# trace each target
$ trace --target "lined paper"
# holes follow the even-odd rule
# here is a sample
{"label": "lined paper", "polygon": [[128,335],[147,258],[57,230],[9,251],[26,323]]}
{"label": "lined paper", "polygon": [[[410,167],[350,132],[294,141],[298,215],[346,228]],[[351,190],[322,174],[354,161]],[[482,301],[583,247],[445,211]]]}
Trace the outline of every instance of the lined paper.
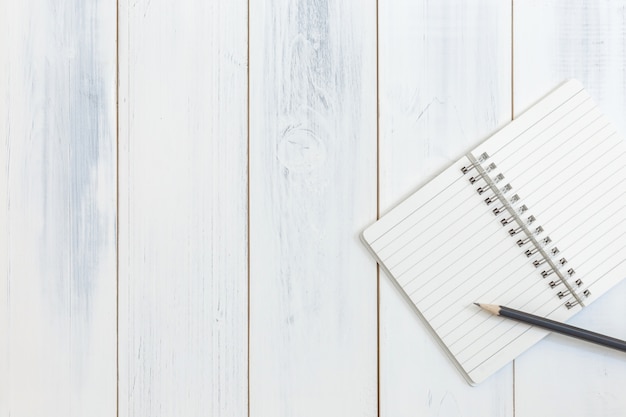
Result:
{"label": "lined paper", "polygon": [[622,254],[626,252],[626,164],[626,150],[622,139],[608,119],[603,115],[579,82],[572,81],[561,88],[562,94],[551,99],[552,105],[558,103],[553,111],[542,117],[527,121],[532,127],[525,134],[510,140],[488,141],[477,148],[475,152],[488,152],[518,194],[547,232],[560,251],[560,256],[568,260],[568,267],[576,271],[572,278],[582,280],[580,290],[589,289],[590,295],[582,301],[588,305],[626,276],[626,263]]}
{"label": "lined paper", "polygon": [[[493,209],[502,205],[498,200],[488,205],[483,201],[494,193],[477,194],[476,189],[487,184],[482,180],[470,185],[468,179],[476,174],[476,169],[464,175],[460,168],[471,165],[471,159],[463,157],[363,232],[362,237],[382,266],[402,290],[471,383],[479,383],[546,335],[545,331],[490,315],[472,304],[476,301],[503,305],[560,320],[566,320],[582,308],[547,264],[535,267],[532,260],[542,260],[540,252],[527,257],[523,252],[534,247],[529,244],[519,247],[517,240],[526,235],[510,236],[509,229],[518,227],[517,223],[502,225],[501,220],[509,217],[508,213],[494,214]],[[535,219],[528,227],[534,234],[547,253],[557,252],[552,259],[559,267],[559,272],[580,293],[587,289],[591,293],[582,301],[587,305],[626,276],[626,263],[623,258],[626,247],[625,220],[626,178],[624,142],[578,81],[569,81],[471,152],[475,159],[485,152],[490,156],[482,165],[493,163],[497,166],[489,174],[492,179],[503,176],[496,185],[510,200],[514,195],[520,199],[514,205],[523,222],[532,215]],[[550,274],[544,278],[541,274],[542,270]]]}

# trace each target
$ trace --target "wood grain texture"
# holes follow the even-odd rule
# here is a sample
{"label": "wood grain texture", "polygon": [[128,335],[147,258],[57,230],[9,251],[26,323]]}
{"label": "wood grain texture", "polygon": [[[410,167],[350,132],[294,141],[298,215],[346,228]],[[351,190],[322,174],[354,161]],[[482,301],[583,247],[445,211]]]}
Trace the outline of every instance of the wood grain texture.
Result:
{"label": "wood grain texture", "polygon": [[[626,11],[622,1],[603,1],[595,2],[550,0],[546,1],[515,1],[514,16],[515,112],[519,113],[566,79],[575,78],[581,81],[601,108],[615,124],[622,136],[626,135],[626,71]],[[621,416],[626,413],[626,398],[623,393],[626,382],[626,364],[623,354],[553,334],[517,360],[516,375],[516,417],[548,415],[586,416],[590,415]],[[626,340],[626,327],[623,319],[626,315],[626,282],[624,282],[573,318],[571,324],[621,338]]]}
{"label": "wood grain texture", "polygon": [[30,0],[17,2],[2,2],[0,6],[0,165],[0,333],[0,416],[111,416],[115,414],[116,364],[115,184],[116,123],[115,102],[115,4],[110,2],[53,2]]}
{"label": "wood grain texture", "polygon": [[[380,278],[380,319],[377,315],[376,266],[356,236],[376,218],[377,192],[381,215],[467,150],[567,78],[579,78],[622,133],[626,135],[626,12],[622,1],[514,0],[465,1],[251,0],[236,0],[168,2],[162,0],[66,1],[20,0],[0,3],[0,416],[306,416],[501,416],[586,415],[623,416],[626,412],[626,364],[619,353],[552,335],[479,387],[469,387],[384,273]],[[626,339],[625,282],[571,320],[577,325]],[[119,215],[119,262],[116,266],[116,219]],[[119,67],[119,114],[116,108],[116,63]],[[119,7],[119,48],[116,52],[116,2]],[[119,319],[119,359],[116,354],[116,315]]]}
{"label": "wood grain texture", "polygon": [[279,1],[251,1],[250,19],[250,416],[373,416],[377,415],[376,274],[375,264],[358,239],[358,232],[376,217],[376,76],[375,1]]}
{"label": "wood grain texture", "polygon": [[119,353],[120,357],[119,416],[246,416],[247,410],[247,14],[246,1],[128,1],[120,0],[120,178]]}
{"label": "wood grain texture", "polygon": [[[511,110],[511,4],[499,1],[482,1],[469,4],[454,1],[432,2],[391,1],[379,3],[380,154],[380,208],[385,212],[476,144],[510,120]],[[380,310],[381,416],[403,416],[424,415],[459,416],[513,415],[512,383],[512,367],[508,366],[477,387],[470,387],[388,277],[381,272],[380,293]]]}

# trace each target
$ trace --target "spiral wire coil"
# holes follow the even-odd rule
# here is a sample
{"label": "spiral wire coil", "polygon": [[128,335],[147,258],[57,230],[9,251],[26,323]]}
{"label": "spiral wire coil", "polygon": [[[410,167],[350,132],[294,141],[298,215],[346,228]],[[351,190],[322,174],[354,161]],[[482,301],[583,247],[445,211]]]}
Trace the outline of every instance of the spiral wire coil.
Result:
{"label": "spiral wire coil", "polygon": [[560,251],[553,243],[551,238],[545,232],[543,227],[536,224],[535,216],[528,214],[529,210],[517,193],[513,193],[513,186],[508,183],[501,185],[506,177],[501,173],[493,174],[497,168],[495,162],[490,161],[490,156],[485,152],[476,158],[470,153],[465,156],[470,160],[470,164],[461,168],[463,174],[470,175],[469,180],[470,184],[476,187],[476,193],[482,197],[485,204],[489,206],[495,205],[492,211],[503,227],[509,227],[508,234],[512,237],[517,239],[516,243],[523,250],[526,257],[532,260],[533,266],[538,269],[542,279],[550,279],[548,286],[559,291],[555,294],[560,298],[570,297],[565,303],[566,308],[570,309],[579,304],[583,306],[583,299],[590,295],[590,291],[586,289],[581,291],[580,288],[583,284],[583,280],[574,278],[575,270],[567,265],[567,260],[559,255]]}

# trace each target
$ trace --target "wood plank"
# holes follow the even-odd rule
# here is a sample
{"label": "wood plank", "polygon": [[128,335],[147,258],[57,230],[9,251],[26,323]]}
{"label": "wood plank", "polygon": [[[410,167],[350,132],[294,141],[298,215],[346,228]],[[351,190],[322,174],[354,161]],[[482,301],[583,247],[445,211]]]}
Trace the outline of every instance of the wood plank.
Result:
{"label": "wood plank", "polygon": [[[379,6],[380,150],[380,209],[384,213],[498,128],[510,121],[511,111],[511,14],[510,3],[488,0],[467,4],[450,0],[441,2],[403,1],[381,2]],[[380,291],[380,397],[381,416],[446,415],[480,416],[493,415],[505,416],[513,414],[512,366],[508,366],[477,387],[470,387],[387,276],[381,272]]]}
{"label": "wood plank", "polygon": [[116,65],[115,3],[66,1],[58,3],[36,0],[0,4],[0,92],[0,198],[2,202],[0,212],[0,333],[0,416],[113,416],[116,410],[116,201],[116,138],[115,87]]}
{"label": "wood plank", "polygon": [[119,416],[243,416],[247,413],[247,3],[241,0],[170,2],[121,0],[120,7],[120,204],[119,330],[120,346]]}
{"label": "wood plank", "polygon": [[[621,1],[610,1],[593,2],[557,0],[541,1],[515,1],[514,16],[514,106],[516,114],[521,112],[548,91],[567,79],[577,78],[584,84],[600,107],[616,125],[623,137],[626,133],[626,72],[626,12]],[[579,416],[599,415],[608,416],[622,416],[626,411],[626,398],[623,393],[626,382],[626,364],[623,354],[553,334],[518,360],[516,368],[516,416],[556,415]],[[626,281],[576,316],[570,323],[625,339],[626,331],[623,319],[626,315]]]}
{"label": "wood plank", "polygon": [[250,3],[250,324],[250,415],[255,416],[373,416],[377,415],[376,334],[376,268],[357,236],[376,216],[376,53],[375,1],[303,1],[285,2],[266,0]]}

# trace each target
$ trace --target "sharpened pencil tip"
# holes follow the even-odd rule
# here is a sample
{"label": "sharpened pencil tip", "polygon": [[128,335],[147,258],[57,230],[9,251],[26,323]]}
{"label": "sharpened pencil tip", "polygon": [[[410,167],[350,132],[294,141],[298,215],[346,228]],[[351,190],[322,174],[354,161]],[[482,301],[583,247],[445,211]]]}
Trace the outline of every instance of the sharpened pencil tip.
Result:
{"label": "sharpened pencil tip", "polygon": [[473,304],[480,307],[481,305],[478,303],[474,302]]}

